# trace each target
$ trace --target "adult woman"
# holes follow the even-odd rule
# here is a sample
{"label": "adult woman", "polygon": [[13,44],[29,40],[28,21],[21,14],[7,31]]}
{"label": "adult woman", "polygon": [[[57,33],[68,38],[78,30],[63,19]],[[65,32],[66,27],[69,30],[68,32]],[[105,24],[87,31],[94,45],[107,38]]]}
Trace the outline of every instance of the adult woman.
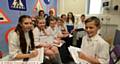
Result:
{"label": "adult woman", "polygon": [[10,57],[13,59],[11,60],[16,60],[19,61],[17,60],[22,61],[28,61],[29,58],[32,58],[37,56],[38,54],[37,50],[35,50],[34,42],[32,30],[31,31],[33,24],[32,26],[32,21],[30,16],[24,15],[20,16],[20,17],[18,21],[17,27],[16,27],[15,31],[14,31],[10,33],[8,38],[9,46],[9,51]]}

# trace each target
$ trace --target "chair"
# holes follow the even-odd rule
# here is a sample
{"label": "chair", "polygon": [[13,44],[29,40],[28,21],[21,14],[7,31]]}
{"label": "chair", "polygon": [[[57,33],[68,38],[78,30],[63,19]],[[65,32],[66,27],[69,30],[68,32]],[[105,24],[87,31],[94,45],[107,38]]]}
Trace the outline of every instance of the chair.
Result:
{"label": "chair", "polygon": [[[109,64],[116,64],[120,59],[120,45],[115,45],[115,46],[110,52],[110,60]],[[114,57],[113,58],[113,56],[114,56]]]}

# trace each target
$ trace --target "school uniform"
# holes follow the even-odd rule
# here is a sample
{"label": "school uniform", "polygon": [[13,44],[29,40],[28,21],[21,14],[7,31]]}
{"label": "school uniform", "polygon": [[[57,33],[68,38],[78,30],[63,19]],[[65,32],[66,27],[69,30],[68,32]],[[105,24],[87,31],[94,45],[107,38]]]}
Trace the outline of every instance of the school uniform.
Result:
{"label": "school uniform", "polygon": [[[49,36],[45,35],[46,34],[42,32],[44,31],[40,31],[38,27],[35,27],[33,31],[34,39],[35,46],[37,46],[41,43],[44,43],[48,41],[47,39],[48,37]],[[45,31],[47,32],[46,29]]]}
{"label": "school uniform", "polygon": [[[10,32],[10,33],[8,37],[9,47],[9,53],[11,60],[18,61],[23,61],[23,59],[15,59],[16,55],[19,54],[23,54],[21,50],[20,45],[19,35],[14,31]],[[24,33],[27,45],[26,51],[27,49],[26,53],[27,53],[31,50],[28,49],[31,47],[30,42],[29,34],[30,33],[26,32]]]}
{"label": "school uniform", "polygon": [[108,64],[109,60],[109,45],[106,41],[101,38],[101,35],[100,37],[97,33],[97,35],[93,36],[95,37],[89,38],[87,35],[83,37],[81,48],[83,52],[89,55],[94,57],[98,57],[99,62],[102,64]]}
{"label": "school uniform", "polygon": [[[49,26],[48,29],[44,29],[46,30],[44,31],[49,33],[49,35],[45,35],[45,34],[42,30],[41,32],[37,26],[33,31],[35,43],[35,46],[37,46],[41,43],[53,43],[54,38],[56,37],[58,32],[60,31],[56,30],[57,28],[55,30],[54,32]],[[59,54],[54,55],[57,56],[52,60],[54,61],[50,61],[53,63],[60,64],[62,63],[61,60],[61,59]]]}
{"label": "school uniform", "polygon": [[85,30],[85,24],[81,21],[79,21],[75,23],[74,28],[76,32],[73,33],[75,34],[74,37],[75,40],[73,44],[77,47],[81,47],[82,39],[82,37],[86,34],[84,28]]}
{"label": "school uniform", "polygon": [[47,31],[49,31],[50,36],[54,37],[53,38],[57,37],[57,36],[62,34],[61,30],[57,27],[59,26],[57,26],[53,28],[49,27],[48,26]]}
{"label": "school uniform", "polygon": [[67,21],[66,23],[67,30],[70,34],[71,32],[72,31],[74,27],[74,24],[70,19],[68,23]]}

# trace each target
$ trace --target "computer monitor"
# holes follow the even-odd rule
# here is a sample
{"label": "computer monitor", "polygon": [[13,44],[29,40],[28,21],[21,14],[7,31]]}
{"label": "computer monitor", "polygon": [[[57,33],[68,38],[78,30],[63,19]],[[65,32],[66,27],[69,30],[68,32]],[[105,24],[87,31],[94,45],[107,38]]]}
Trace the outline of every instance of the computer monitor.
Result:
{"label": "computer monitor", "polygon": [[115,45],[120,45],[120,30],[116,30],[116,31],[113,43]]}

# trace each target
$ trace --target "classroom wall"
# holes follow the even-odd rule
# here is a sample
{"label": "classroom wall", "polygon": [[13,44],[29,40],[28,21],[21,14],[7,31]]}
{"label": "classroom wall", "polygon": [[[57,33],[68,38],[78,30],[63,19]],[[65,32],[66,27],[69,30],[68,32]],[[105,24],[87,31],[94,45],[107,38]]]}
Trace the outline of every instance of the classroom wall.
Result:
{"label": "classroom wall", "polygon": [[[86,14],[87,8],[87,1],[89,0],[58,0],[58,15],[61,15],[62,13],[66,13],[65,14],[69,12],[69,11],[73,12],[75,16],[81,16],[79,15],[84,13],[88,16],[93,16],[91,15]],[[110,1],[110,10],[109,11],[107,10],[106,12],[106,10],[102,8],[102,13],[101,14],[93,15],[96,16],[100,17],[100,19],[103,18],[104,19],[103,22],[105,24],[115,24],[120,25],[120,21],[119,23],[120,17],[119,19],[120,15],[120,0],[108,0],[106,1]],[[113,10],[115,5],[119,5],[119,7],[118,11]]]}
{"label": "classroom wall", "polygon": [[[26,7],[27,5],[27,9],[28,10],[24,11],[10,10],[8,4],[8,0],[0,0],[0,8],[4,13],[9,20],[7,21],[6,22],[6,23],[0,23],[0,49],[4,54],[5,56],[8,52],[8,44],[6,39],[6,35],[7,35],[9,29],[11,29],[11,28],[16,26],[18,19],[19,16],[23,14],[30,15],[32,15],[31,11],[32,13],[33,3],[36,2],[31,0],[27,1]],[[5,21],[0,21],[0,22],[4,22]],[[8,21],[10,23],[7,23]]]}
{"label": "classroom wall", "polygon": [[[99,17],[103,25],[102,24],[101,33],[103,38],[108,41],[112,44],[114,43],[115,32],[117,28],[118,29],[120,30],[120,0],[109,0],[110,2],[110,6],[109,10],[104,10],[106,9],[102,8],[102,14],[93,15],[95,16]],[[117,11],[113,9],[115,8],[114,7],[115,5],[119,5],[119,9]],[[88,16],[92,16],[92,15],[88,15]]]}
{"label": "classroom wall", "polygon": [[73,15],[80,16],[80,14],[85,13],[85,6],[86,0],[57,0],[59,1],[58,4],[58,8],[59,12],[58,10],[58,15],[61,15],[62,13],[66,13],[65,14],[69,12],[73,12],[75,14]]}
{"label": "classroom wall", "polygon": [[[118,25],[117,29],[120,29],[120,20],[119,22],[120,18],[120,0],[110,0],[110,9],[108,10],[103,9],[103,14],[101,14],[97,15],[101,18],[103,18],[103,19],[102,23],[107,24],[111,24]],[[118,10],[114,10],[114,6],[117,5],[119,6]]]}

